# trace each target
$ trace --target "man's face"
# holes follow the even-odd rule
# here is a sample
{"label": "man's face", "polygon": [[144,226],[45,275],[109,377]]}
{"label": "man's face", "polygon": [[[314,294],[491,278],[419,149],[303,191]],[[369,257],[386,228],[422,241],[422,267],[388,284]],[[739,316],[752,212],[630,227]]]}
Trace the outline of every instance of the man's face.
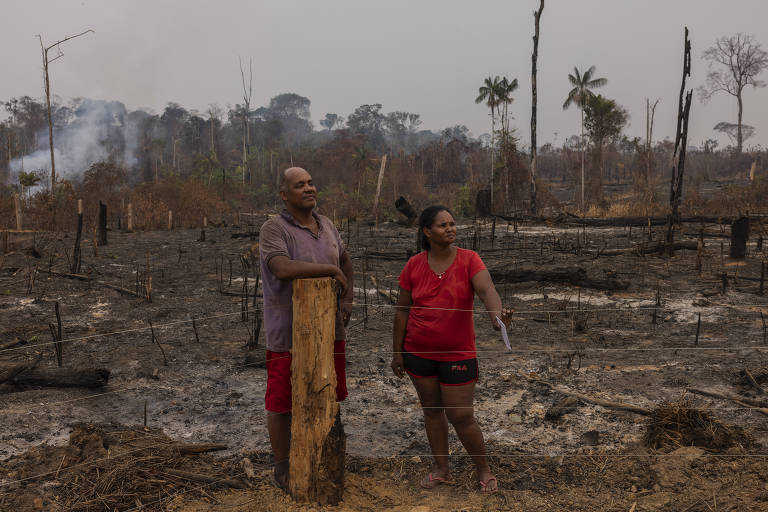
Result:
{"label": "man's face", "polygon": [[317,190],[313,183],[311,175],[305,169],[293,168],[287,172],[284,186],[280,192],[282,200],[288,205],[298,210],[310,211],[315,208],[317,201]]}

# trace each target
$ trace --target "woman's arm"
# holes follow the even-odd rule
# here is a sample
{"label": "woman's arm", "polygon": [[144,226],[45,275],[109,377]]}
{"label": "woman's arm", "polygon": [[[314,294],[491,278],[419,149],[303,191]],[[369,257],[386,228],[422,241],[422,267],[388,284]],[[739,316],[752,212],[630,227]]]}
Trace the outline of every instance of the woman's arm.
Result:
{"label": "woman's arm", "polygon": [[404,376],[404,364],[403,360],[404,342],[412,298],[410,291],[400,288],[399,298],[396,306],[393,330],[393,356],[391,366],[395,375],[401,378]]}
{"label": "woman's arm", "polygon": [[502,305],[500,297],[492,281],[490,274],[487,270],[481,270],[474,275],[471,279],[472,286],[479,297],[485,306],[494,329],[499,331],[500,327],[496,320],[497,316],[503,320],[502,313]]}

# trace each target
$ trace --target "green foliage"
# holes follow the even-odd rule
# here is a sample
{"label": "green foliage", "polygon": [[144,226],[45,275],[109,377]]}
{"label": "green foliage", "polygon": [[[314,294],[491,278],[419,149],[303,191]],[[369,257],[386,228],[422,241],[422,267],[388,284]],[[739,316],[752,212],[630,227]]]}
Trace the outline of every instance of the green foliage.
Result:
{"label": "green foliage", "polygon": [[36,173],[32,172],[28,172],[22,171],[19,175],[19,184],[26,188],[36,186],[40,181],[40,177]]}
{"label": "green foliage", "polygon": [[465,184],[457,189],[455,201],[455,208],[457,216],[466,217],[473,217],[475,212],[475,207],[469,185]]}
{"label": "green foliage", "polygon": [[591,138],[597,146],[606,141],[612,141],[618,139],[629,118],[627,111],[613,100],[606,98],[601,95],[592,95],[587,100],[584,106],[584,110],[585,116],[584,125]]}

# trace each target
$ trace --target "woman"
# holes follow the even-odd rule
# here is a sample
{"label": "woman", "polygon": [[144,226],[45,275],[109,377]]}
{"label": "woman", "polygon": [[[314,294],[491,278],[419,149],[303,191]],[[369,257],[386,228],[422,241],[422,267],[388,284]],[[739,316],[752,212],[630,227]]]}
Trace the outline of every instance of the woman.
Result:
{"label": "woman", "polygon": [[455,247],[456,225],[450,210],[442,206],[430,206],[422,212],[419,221],[424,251],[409,260],[399,277],[400,291],[394,322],[392,370],[401,379],[407,372],[417,391],[423,410],[426,430],[434,460],[432,471],[421,481],[421,486],[428,489],[450,481],[448,450],[448,422],[453,426],[460,440],[475,463],[480,490],[484,492],[494,492],[499,488],[487,460],[482,432],[474,416],[473,397],[478,374],[472,308],[476,292],[485,306],[494,329],[499,330],[496,316],[505,320],[509,313],[505,309],[503,318],[501,300],[483,263],[475,252]]}

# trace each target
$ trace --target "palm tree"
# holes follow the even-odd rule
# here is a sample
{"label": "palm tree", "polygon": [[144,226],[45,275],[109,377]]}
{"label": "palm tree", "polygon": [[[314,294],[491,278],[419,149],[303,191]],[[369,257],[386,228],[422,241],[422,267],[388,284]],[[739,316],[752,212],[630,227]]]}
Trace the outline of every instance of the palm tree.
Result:
{"label": "palm tree", "polygon": [[502,129],[503,132],[508,130],[508,106],[513,100],[511,95],[518,87],[518,81],[516,78],[511,81],[508,80],[506,76],[498,83],[497,96],[498,104],[504,106],[501,113]]}
{"label": "palm tree", "polygon": [[499,99],[498,94],[501,88],[501,81],[498,75],[493,79],[489,76],[484,81],[484,85],[479,88],[479,94],[475,100],[476,104],[485,102],[486,106],[490,108],[492,121],[491,140],[491,178],[490,195],[491,209],[493,206],[493,191],[494,169],[494,148],[495,114],[499,104]]}
{"label": "palm tree", "polygon": [[601,87],[607,83],[607,79],[601,78],[592,78],[595,71],[594,65],[581,75],[578,68],[574,67],[574,74],[568,74],[569,81],[573,87],[569,93],[563,106],[564,111],[574,102],[581,110],[581,142],[582,146],[581,157],[581,207],[584,208],[584,122],[584,107],[588,99],[595,94],[590,89]]}
{"label": "palm tree", "polygon": [[[513,102],[512,94],[518,87],[518,81],[516,78],[510,81],[504,76],[498,85],[497,96],[501,117],[501,128],[502,146],[507,142],[510,134],[509,129],[508,105]],[[509,173],[507,172],[504,179],[505,189],[505,198],[509,199]],[[507,152],[503,150],[502,155],[504,168],[506,168],[507,160],[506,162]]]}

